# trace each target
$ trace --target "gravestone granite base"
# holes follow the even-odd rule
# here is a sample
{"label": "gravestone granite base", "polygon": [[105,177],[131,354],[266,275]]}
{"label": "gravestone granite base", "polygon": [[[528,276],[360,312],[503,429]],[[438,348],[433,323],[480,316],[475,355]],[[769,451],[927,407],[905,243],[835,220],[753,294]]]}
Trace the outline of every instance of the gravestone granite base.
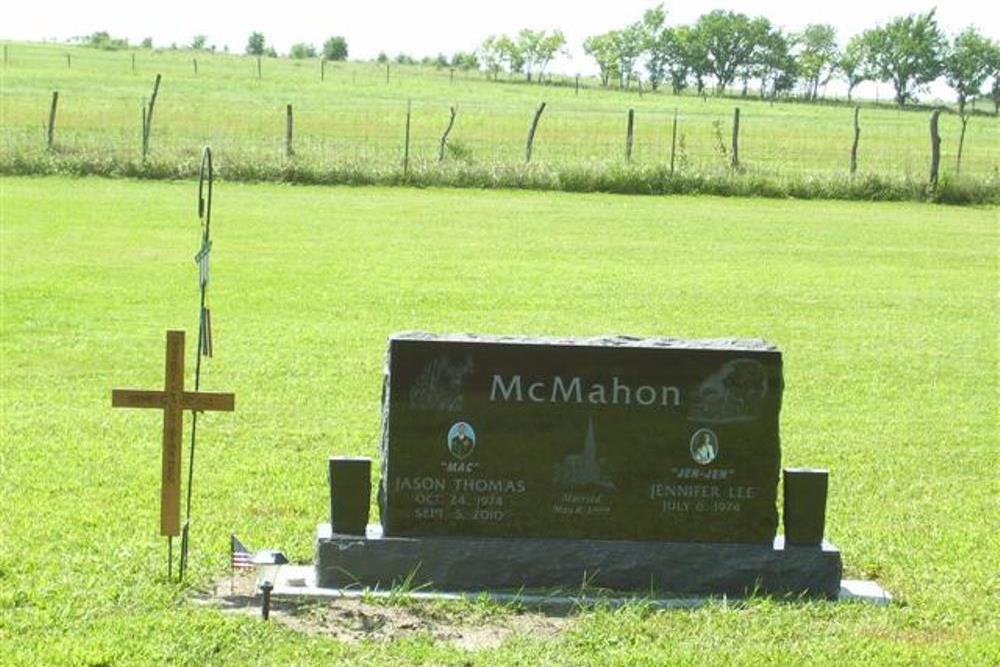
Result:
{"label": "gravestone granite base", "polygon": [[438,590],[459,591],[579,588],[584,583],[593,588],[672,595],[725,595],[738,598],[754,591],[774,595],[799,595],[836,599],[841,589],[842,560],[839,550],[828,542],[812,547],[785,546],[783,536],[776,537],[772,545],[723,543],[685,543],[654,541],[537,538],[443,537],[384,537],[381,525],[369,525],[366,536],[333,534],[329,524],[320,524],[317,531],[316,584],[322,588],[376,587],[384,589],[407,582],[411,586],[426,585]]}

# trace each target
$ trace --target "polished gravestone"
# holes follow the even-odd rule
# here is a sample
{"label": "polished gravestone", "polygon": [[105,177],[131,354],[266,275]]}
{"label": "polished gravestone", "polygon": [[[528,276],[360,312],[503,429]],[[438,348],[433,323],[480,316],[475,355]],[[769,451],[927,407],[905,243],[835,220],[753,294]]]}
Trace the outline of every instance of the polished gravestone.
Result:
{"label": "polished gravestone", "polygon": [[780,463],[778,421],[783,386],[779,351],[760,341],[699,341],[612,339],[572,341],[459,336],[444,338],[416,335],[391,338],[384,408],[380,505],[385,535],[435,535],[551,537],[765,543],[773,541],[777,525],[776,496]]}
{"label": "polished gravestone", "polygon": [[776,495],[780,470],[779,416],[783,386],[780,351],[763,341],[607,338],[574,340],[407,334],[390,338],[384,390],[379,502],[382,526],[370,526],[366,535],[345,535],[320,526],[317,545],[317,580],[321,586],[387,586],[406,581],[456,589],[566,587],[587,581],[610,589],[736,595],[756,588],[776,593],[836,594],[840,584],[840,552],[820,539],[809,545],[786,546],[777,532]]}

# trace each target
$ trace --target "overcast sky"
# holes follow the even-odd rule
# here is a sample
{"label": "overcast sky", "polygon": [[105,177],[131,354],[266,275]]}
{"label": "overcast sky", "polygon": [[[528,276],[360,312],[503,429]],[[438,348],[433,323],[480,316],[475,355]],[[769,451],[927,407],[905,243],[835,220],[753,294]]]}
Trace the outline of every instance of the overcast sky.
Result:
{"label": "overcast sky", "polygon": [[[241,53],[251,30],[264,33],[268,43],[284,54],[294,42],[322,43],[329,35],[343,35],[347,39],[351,58],[373,58],[381,51],[419,56],[473,49],[489,34],[515,33],[523,27],[564,30],[571,55],[554,63],[551,70],[568,74],[594,72],[594,63],[582,53],[581,43],[586,36],[619,27],[639,18],[644,10],[656,5],[655,0],[617,0],[601,2],[558,0],[508,0],[484,3],[473,0],[365,0],[354,2],[284,0],[280,2],[224,2],[181,0],[124,3],[107,0],[77,0],[49,2],[8,2],[0,28],[0,38],[25,40],[62,39],[103,30],[136,42],[149,35],[157,46],[189,43],[194,34],[207,34],[210,43]],[[837,0],[826,2],[767,0],[728,1],[716,0],[709,2],[664,2],[670,23],[692,23],[700,14],[718,8],[765,16],[780,27],[795,31],[810,23],[830,23],[836,28],[842,45],[853,34],[899,15],[928,10],[940,3],[926,0]],[[972,24],[994,39],[1000,38],[1000,2],[985,0],[947,0],[939,4],[938,21],[950,35]]]}

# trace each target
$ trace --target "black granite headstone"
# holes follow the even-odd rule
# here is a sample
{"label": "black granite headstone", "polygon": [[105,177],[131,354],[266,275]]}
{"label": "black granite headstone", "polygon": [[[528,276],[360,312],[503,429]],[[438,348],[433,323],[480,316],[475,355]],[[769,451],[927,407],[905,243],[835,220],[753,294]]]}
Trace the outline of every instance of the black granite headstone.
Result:
{"label": "black granite headstone", "polygon": [[624,338],[568,340],[403,334],[390,338],[384,395],[380,496],[381,519],[386,536],[538,537],[755,543],[771,545],[777,528],[776,495],[780,465],[779,416],[783,386],[781,352],[763,341],[729,340],[693,341]]}

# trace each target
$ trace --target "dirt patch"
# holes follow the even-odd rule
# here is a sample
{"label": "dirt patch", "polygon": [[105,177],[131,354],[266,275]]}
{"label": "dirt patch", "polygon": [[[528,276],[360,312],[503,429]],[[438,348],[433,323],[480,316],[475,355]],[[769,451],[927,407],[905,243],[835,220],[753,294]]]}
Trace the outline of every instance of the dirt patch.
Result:
{"label": "dirt patch", "polygon": [[[354,642],[367,641],[386,642],[423,635],[436,641],[447,642],[467,650],[495,648],[512,636],[529,635],[536,639],[556,636],[572,623],[572,617],[548,615],[507,606],[479,602],[421,601],[402,598],[395,600],[368,600],[361,598],[345,598],[294,601],[276,598],[272,600],[270,618],[299,632],[326,636],[341,641]],[[223,612],[260,616],[261,596],[255,593],[253,576],[238,576],[231,582],[229,578],[217,582],[212,591],[198,597],[197,602],[222,608]]]}

